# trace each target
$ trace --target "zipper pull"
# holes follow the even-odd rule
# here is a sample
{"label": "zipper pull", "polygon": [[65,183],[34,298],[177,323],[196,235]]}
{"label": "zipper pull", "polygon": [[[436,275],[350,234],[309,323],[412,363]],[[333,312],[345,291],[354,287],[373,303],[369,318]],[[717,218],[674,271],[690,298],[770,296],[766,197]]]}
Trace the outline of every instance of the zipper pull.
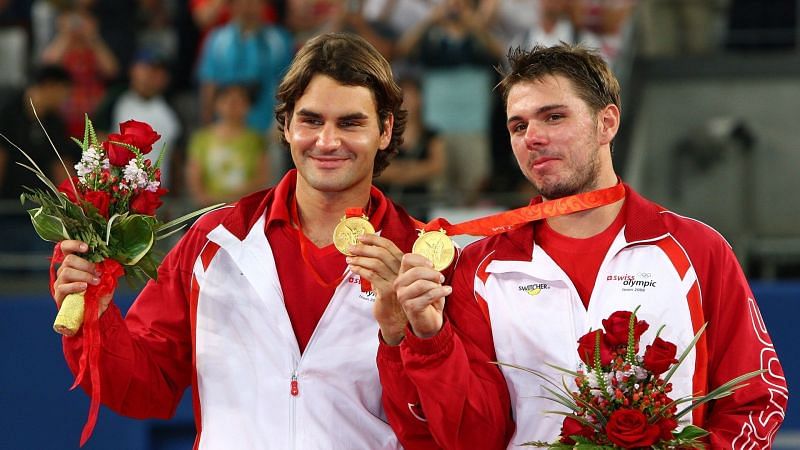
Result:
{"label": "zipper pull", "polygon": [[298,396],[299,394],[299,390],[297,376],[296,374],[292,374],[290,385],[291,386],[290,393],[293,396]]}

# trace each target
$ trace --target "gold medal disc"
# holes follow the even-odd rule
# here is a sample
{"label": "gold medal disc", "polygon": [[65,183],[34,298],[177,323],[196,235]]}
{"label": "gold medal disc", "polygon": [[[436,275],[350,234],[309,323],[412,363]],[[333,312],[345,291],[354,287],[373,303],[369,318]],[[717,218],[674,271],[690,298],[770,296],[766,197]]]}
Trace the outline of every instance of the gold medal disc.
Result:
{"label": "gold medal disc", "polygon": [[343,254],[349,256],[353,256],[349,253],[348,248],[359,243],[358,237],[365,234],[375,234],[374,228],[366,216],[355,216],[353,217],[344,217],[336,226],[333,233],[333,242],[337,249]]}
{"label": "gold medal disc", "polygon": [[427,257],[433,264],[435,270],[440,271],[449,266],[453,260],[455,255],[455,247],[452,241],[443,230],[426,232],[422,231],[412,247],[412,253],[421,255]]}

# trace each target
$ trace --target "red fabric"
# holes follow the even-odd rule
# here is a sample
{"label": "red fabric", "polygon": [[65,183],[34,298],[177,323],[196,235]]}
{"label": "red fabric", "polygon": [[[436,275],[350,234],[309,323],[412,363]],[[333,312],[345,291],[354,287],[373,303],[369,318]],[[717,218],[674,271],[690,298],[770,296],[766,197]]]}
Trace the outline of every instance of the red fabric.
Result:
{"label": "red fabric", "polygon": [[63,108],[63,115],[69,135],[82,138],[84,134],[85,114],[92,115],[96,107],[102,99],[105,92],[105,80],[100,71],[98,60],[93,50],[87,47],[67,50],[62,57],[61,63],[70,74],[73,80],[73,84],[70,95]]}
{"label": "red fabric", "polygon": [[[347,266],[344,256],[331,244],[322,248],[317,247],[291,225],[293,197],[295,183],[280,183],[275,192],[276,199],[269,212],[266,223],[266,234],[274,253],[282,256],[276,259],[276,265],[284,296],[284,303],[301,352],[305,349],[319,321],[336,289]],[[367,213],[375,228],[379,229],[387,207],[385,197],[376,190],[371,194],[370,209]],[[359,208],[359,216],[364,210]]]}
{"label": "red fabric", "polygon": [[[195,223],[168,254],[158,269],[158,279],[147,284],[123,320],[119,309],[113,301],[98,321],[102,342],[99,372],[103,387],[101,402],[115,412],[134,418],[152,418],[167,419],[173,416],[187,386],[192,386],[197,393],[197,380],[193,358],[194,344],[192,323],[196,306],[192,304],[192,290],[196,288],[192,283],[193,268],[208,244],[207,234],[221,224],[238,238],[243,239],[268,208],[271,213],[283,206],[287,218],[285,197],[277,197],[281,187],[297,175],[293,169],[276,188],[255,193],[243,198],[235,205],[206,214]],[[383,201],[385,212],[381,234],[396,243],[401,250],[408,253],[416,236],[413,219],[389,201]],[[80,335],[62,340],[65,358],[72,372],[78,373],[80,356],[84,346],[84,336]],[[196,427],[199,431],[202,418],[198,412],[200,407],[195,394]],[[89,393],[92,388],[92,379],[84,379],[80,386]],[[373,189],[373,195],[383,196],[379,191]]]}
{"label": "red fabric", "polygon": [[[460,257],[452,280],[453,294],[448,297],[445,311],[449,324],[426,346],[410,334],[399,348],[383,345],[379,348],[378,365],[384,389],[384,404],[391,423],[407,448],[436,448],[426,441],[422,430],[428,426],[439,445],[448,448],[502,448],[501,441],[492,431],[513,429],[513,422],[508,410],[508,387],[485,368],[494,356],[490,327],[472,290],[480,269],[489,259],[498,260],[530,261],[534,239],[533,227],[522,227],[513,231],[492,237],[466,248]],[[697,387],[700,392],[706,392],[737,376],[757,369],[768,369],[768,372],[747,381],[748,386],[710,404],[701,423],[711,433],[710,448],[769,448],[777,430],[784,419],[788,396],[784,374],[745,277],[731,248],[717,232],[702,223],[675,215],[644,199],[626,185],[625,236],[628,241],[646,241],[672,235],[685,250],[699,279],[704,319],[710,323],[705,333],[707,345],[707,367],[697,367],[698,372],[708,373],[707,385]],[[421,404],[427,422],[420,421],[411,414],[409,406]],[[475,429],[480,430],[472,441],[463,437]]]}
{"label": "red fabric", "polygon": [[[74,389],[82,383],[88,369],[91,382],[90,397],[90,406],[87,419],[81,434],[80,443],[81,448],[91,436],[97,421],[102,391],[102,386],[100,378],[99,357],[102,344],[98,321],[98,315],[99,299],[113,292],[116,288],[118,278],[124,274],[124,268],[116,260],[106,259],[96,264],[96,268],[101,272],[99,285],[88,285],[84,295],[84,316],[83,323],[78,332],[84,335],[85,344],[79,358],[78,369],[74,382],[70,390]],[[63,261],[64,257],[59,242],[54,248],[50,271],[51,279],[51,291],[54,284],[55,273],[54,265]]]}
{"label": "red fabric", "polygon": [[546,221],[539,221],[534,224],[536,241],[545,251],[565,272],[576,288],[585,307],[587,308],[599,269],[614,239],[624,225],[625,208],[623,203],[623,208],[609,227],[597,235],[583,239],[573,238],[559,234],[550,227]]}

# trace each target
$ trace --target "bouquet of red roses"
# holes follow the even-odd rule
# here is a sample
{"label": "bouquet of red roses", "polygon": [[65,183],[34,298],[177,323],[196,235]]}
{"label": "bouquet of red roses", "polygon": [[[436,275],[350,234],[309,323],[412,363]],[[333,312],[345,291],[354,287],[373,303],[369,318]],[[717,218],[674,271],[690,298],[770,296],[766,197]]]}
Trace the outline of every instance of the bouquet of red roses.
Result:
{"label": "bouquet of red roses", "polygon": [[[11,142],[27,159],[30,164],[18,163],[34,173],[44,184],[47,189],[38,189],[26,186],[21,198],[23,206],[28,200],[40,206],[28,210],[35,230],[42,239],[56,243],[52,263],[56,264],[63,259],[59,241],[75,238],[88,244],[89,250],[81,256],[95,263],[100,274],[100,284],[90,286],[82,293],[68,295],[62,303],[54,324],[54,330],[71,337],[84,325],[84,345],[74,389],[89,370],[92,383],[90,415],[81,438],[82,446],[92,432],[99,406],[100,382],[97,364],[101,337],[97,323],[99,299],[115,290],[118,277],[124,274],[133,282],[156,278],[159,259],[154,252],[154,243],[180,230],[185,222],[221,205],[216,205],[193,212],[165,223],[155,217],[156,211],[162,204],[161,196],[167,192],[161,185],[160,164],[164,151],[154,165],[144,157],[161,137],[148,124],[132,120],[120,124],[120,133],[110,134],[105,142],[100,143],[87,116],[83,141],[72,138],[82,149],[81,161],[75,165],[77,175],[56,186],[29,155]],[[54,148],[65,170],[69,174],[58,151]],[[51,266],[51,287],[53,283],[54,273]]]}
{"label": "bouquet of red roses", "polygon": [[744,386],[742,382],[763,372],[759,370],[742,375],[699,397],[670,398],[672,387],[671,378],[698,340],[705,328],[705,324],[677,359],[677,346],[659,337],[662,327],[651,344],[640,354],[640,337],[650,326],[645,320],[637,320],[636,311],[616,311],[609,318],[602,321],[604,329],[591,331],[578,340],[578,350],[582,363],[578,372],[547,364],[571,377],[575,380],[576,389],[572,390],[564,383],[558,384],[543,373],[532,369],[505,364],[501,364],[530,372],[549,383],[544,389],[552,395],[549,399],[566,407],[569,412],[547,411],[565,416],[559,442],[528,442],[523,445],[556,449],[617,449],[621,448],[684,449],[706,448],[701,440],[708,432],[692,424],[678,430],[680,419],[702,404],[732,394],[734,390]]}
{"label": "bouquet of red roses", "polygon": [[[162,205],[161,196],[167,192],[160,184],[160,159],[154,164],[145,158],[160,137],[148,124],[132,120],[120,124],[120,134],[110,134],[105,142],[99,143],[91,122],[87,117],[83,142],[73,138],[82,150],[81,161],[74,166],[78,176],[68,178],[59,186],[54,185],[36,163],[23,150],[19,149],[31,164],[20,164],[34,173],[47,186],[47,190],[25,187],[27,191],[20,197],[23,204],[28,200],[41,206],[28,210],[35,230],[43,240],[58,242],[67,239],[77,239],[88,243],[89,251],[82,256],[99,265],[101,273],[110,275],[101,280],[101,290],[113,290],[116,278],[123,273],[132,279],[141,281],[156,277],[158,259],[153,251],[155,241],[162,239],[179,230],[183,223],[213,208],[208,208],[191,213],[167,223],[160,222],[155,216],[156,209]],[[54,325],[55,330],[66,335],[74,335],[82,324],[84,305],[84,294],[73,294],[65,298]],[[59,259],[58,248],[54,259]]]}

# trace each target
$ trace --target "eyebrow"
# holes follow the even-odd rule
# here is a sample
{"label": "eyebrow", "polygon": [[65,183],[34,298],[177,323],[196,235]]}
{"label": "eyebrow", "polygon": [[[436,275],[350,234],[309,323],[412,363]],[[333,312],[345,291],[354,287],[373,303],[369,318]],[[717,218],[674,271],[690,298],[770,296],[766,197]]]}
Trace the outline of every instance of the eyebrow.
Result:
{"label": "eyebrow", "polygon": [[[364,120],[370,117],[365,114],[360,112],[354,112],[343,115],[337,118],[337,120]],[[322,118],[322,114],[306,109],[301,109],[295,113],[299,116],[318,119]]]}
{"label": "eyebrow", "polygon": [[[546,105],[541,107],[536,110],[534,115],[540,115],[549,112],[553,110],[565,108],[567,107],[567,105],[561,104],[555,104],[551,105]],[[522,120],[521,116],[516,115],[511,117],[507,121],[507,125],[513,122],[517,121]]]}

